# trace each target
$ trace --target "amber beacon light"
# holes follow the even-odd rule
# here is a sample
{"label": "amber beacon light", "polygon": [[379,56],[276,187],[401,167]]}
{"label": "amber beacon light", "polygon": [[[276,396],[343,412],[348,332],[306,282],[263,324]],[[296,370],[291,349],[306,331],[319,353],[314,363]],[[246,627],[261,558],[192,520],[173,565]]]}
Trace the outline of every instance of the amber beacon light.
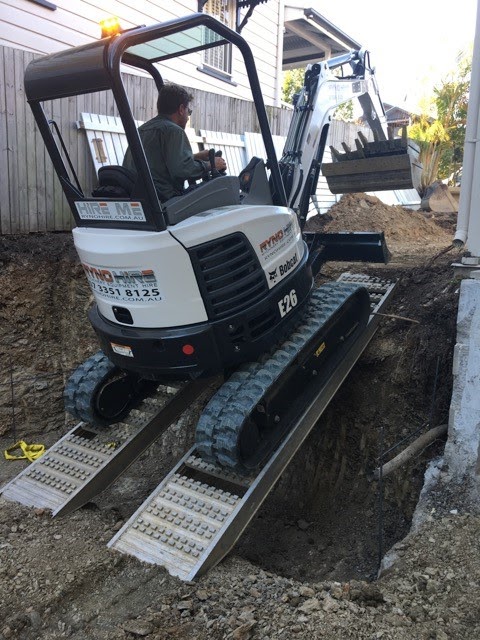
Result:
{"label": "amber beacon light", "polygon": [[121,32],[121,29],[119,19],[116,17],[110,17],[100,21],[101,33],[101,38],[113,36]]}

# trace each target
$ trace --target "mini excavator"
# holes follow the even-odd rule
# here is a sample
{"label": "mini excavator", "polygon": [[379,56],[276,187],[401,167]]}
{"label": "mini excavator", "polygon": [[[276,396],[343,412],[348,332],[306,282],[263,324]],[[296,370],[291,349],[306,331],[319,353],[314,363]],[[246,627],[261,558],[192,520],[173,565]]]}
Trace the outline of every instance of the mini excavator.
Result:
{"label": "mini excavator", "polygon": [[[382,233],[304,233],[304,227],[321,168],[335,192],[390,189],[412,186],[412,157],[406,139],[388,140],[384,111],[367,51],[359,50],[308,67],[295,107],[282,158],[277,159],[253,56],[245,39],[209,15],[195,14],[155,25],[134,28],[83,46],[33,60],[25,71],[26,94],[75,220],[74,243],[96,302],[88,315],[102,349],[77,368],[65,385],[66,410],[87,424],[108,425],[119,421],[158,384],[224,374],[224,382],[203,410],[196,431],[196,446],[203,460],[244,474],[257,467],[274,450],[285,431],[282,416],[292,397],[301,397],[302,388],[328,378],[367,324],[371,304],[365,287],[338,281],[314,288],[314,277],[326,260],[386,262],[389,254]],[[212,174],[195,188],[162,204],[158,198],[120,73],[123,64],[149,72],[159,90],[164,82],[158,67],[163,61],[230,43],[238,49],[244,61],[267,157],[251,159],[239,176]],[[105,90],[112,91],[137,171],[131,173],[119,166],[105,166],[98,171],[98,185],[91,195],[83,191],[64,144],[59,144],[42,105],[45,101]],[[356,151],[332,152],[334,163],[322,164],[333,109],[356,97],[374,134],[374,142],[359,139]]]}

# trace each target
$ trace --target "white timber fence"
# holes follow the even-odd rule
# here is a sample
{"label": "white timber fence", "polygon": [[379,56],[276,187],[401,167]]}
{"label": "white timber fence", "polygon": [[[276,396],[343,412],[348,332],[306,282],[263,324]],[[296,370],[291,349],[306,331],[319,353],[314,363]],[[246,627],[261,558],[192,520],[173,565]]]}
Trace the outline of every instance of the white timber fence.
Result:
{"label": "white timber fence", "polygon": [[[227,173],[231,175],[238,175],[253,156],[265,159],[266,155],[262,134],[248,131],[243,134],[237,134],[200,129],[199,133],[192,127],[187,127],[186,132],[194,152],[204,149],[214,149],[221,152],[227,163]],[[82,113],[77,124],[78,128],[85,131],[90,153],[96,172],[103,166],[114,165],[121,165],[127,146],[127,141],[120,118],[98,114]],[[310,211],[324,213],[341,197],[331,193],[324,177],[320,174],[315,199],[315,203],[311,202]],[[274,135],[273,140],[277,157],[281,158],[285,142],[286,136]],[[348,135],[352,132],[344,127],[345,123],[334,123],[340,125],[332,127],[332,132],[345,139],[344,135]],[[324,161],[329,163],[332,159],[328,147],[325,152]],[[136,121],[137,126],[141,125],[142,121]]]}

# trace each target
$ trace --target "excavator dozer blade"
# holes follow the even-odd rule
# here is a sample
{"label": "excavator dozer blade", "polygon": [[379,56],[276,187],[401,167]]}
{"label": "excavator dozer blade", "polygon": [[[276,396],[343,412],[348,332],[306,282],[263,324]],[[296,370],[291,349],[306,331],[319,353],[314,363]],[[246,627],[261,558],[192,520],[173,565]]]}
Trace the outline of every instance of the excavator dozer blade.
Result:
{"label": "excavator dozer blade", "polygon": [[331,147],[333,162],[322,164],[322,172],[326,179],[331,192],[335,194],[415,188],[419,187],[422,167],[418,160],[419,150],[418,146],[404,136],[399,139],[368,142],[365,137],[359,132],[359,138],[355,140],[356,149],[352,151],[347,145],[343,143],[344,154]]}

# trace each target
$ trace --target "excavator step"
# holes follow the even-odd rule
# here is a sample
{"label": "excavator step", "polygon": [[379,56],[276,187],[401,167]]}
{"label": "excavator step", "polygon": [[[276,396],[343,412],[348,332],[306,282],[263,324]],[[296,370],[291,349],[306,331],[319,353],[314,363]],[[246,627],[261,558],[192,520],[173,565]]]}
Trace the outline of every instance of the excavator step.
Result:
{"label": "excavator step", "polygon": [[194,580],[214,566],[229,552],[272,489],[276,482],[315,424],[372,338],[380,322],[378,312],[386,307],[394,288],[393,283],[361,275],[343,274],[338,281],[364,285],[371,292],[372,310],[368,323],[361,335],[327,381],[323,383],[314,396],[309,396],[294,426],[261,470],[248,477],[241,476],[201,460],[194,447],[186,454],[111,540],[107,546],[117,551],[134,556],[143,561],[163,566],[172,574],[184,580]]}
{"label": "excavator step", "polygon": [[181,388],[159,387],[154,395],[146,399],[135,409],[131,411],[123,423],[117,423],[101,429],[85,423],[80,423],[56,443],[41,457],[27,467],[1,490],[5,499],[33,507],[50,509],[53,516],[64,515],[77,509],[93,498],[106,488],[149,446],[161,435],[213,381],[207,379],[190,383]]}

